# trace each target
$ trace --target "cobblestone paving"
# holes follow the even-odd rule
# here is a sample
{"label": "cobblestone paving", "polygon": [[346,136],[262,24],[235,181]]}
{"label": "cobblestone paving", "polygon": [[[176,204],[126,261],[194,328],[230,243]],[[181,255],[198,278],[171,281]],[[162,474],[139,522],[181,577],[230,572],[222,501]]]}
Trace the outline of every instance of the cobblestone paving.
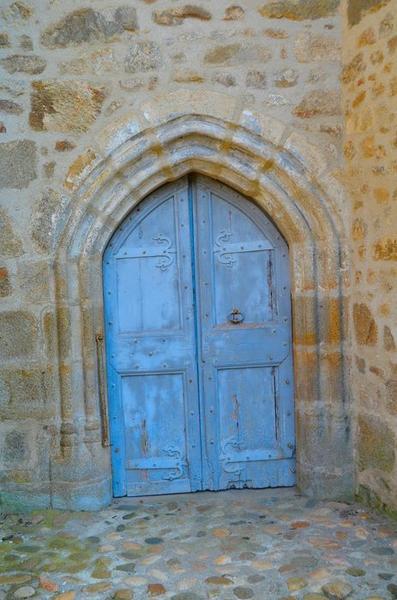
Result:
{"label": "cobblestone paving", "polygon": [[31,514],[3,516],[0,521],[0,599],[39,597],[44,599],[75,600],[83,598],[127,600],[159,597],[172,600],[237,599],[313,600],[330,599],[385,600],[397,598],[397,524],[369,513],[360,506],[331,502],[316,502],[300,496],[293,490],[245,490],[119,500],[109,508],[97,513],[77,513],[53,511],[39,511]]}

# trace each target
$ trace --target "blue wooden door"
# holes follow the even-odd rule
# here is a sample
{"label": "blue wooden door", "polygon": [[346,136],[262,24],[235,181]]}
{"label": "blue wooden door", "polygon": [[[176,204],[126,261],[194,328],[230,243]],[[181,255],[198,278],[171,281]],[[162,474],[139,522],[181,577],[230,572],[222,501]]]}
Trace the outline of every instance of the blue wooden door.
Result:
{"label": "blue wooden door", "polygon": [[104,255],[104,284],[110,424],[111,430],[114,496],[185,492],[201,489],[201,449],[200,430],[197,426],[199,415],[192,260],[188,182],[185,178],[176,184],[161,189],[137,207],[115,233]]}
{"label": "blue wooden door", "polygon": [[290,300],[287,246],[277,230],[257,207],[222,184],[200,176],[192,176],[160,189],[139,205],[116,231],[104,255],[104,285],[109,405],[112,446],[114,496],[173,493],[209,489],[294,485],[294,422],[291,347]]}
{"label": "blue wooden door", "polygon": [[291,347],[291,322],[288,250],[284,240],[262,211],[235,192],[221,184],[202,177],[196,177],[194,191],[198,296],[201,396],[203,400],[203,441],[205,445],[203,467],[203,481],[206,489],[289,486],[295,483],[295,447]]}

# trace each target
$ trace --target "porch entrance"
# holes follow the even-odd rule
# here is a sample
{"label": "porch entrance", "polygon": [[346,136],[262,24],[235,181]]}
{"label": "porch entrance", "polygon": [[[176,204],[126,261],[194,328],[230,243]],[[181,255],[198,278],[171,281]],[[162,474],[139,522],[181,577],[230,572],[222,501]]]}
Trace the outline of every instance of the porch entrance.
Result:
{"label": "porch entrance", "polygon": [[205,490],[291,486],[295,483],[295,450],[289,271],[288,248],[280,233],[260,209],[235,191],[220,183],[202,176],[188,176],[156,191],[134,209],[114,234],[104,254],[104,287],[109,408],[112,450],[114,496],[163,494]]}

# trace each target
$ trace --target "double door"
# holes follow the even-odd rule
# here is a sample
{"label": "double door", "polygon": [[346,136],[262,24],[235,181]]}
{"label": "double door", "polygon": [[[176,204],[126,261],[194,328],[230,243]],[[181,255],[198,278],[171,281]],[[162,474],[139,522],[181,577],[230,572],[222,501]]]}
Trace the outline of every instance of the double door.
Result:
{"label": "double door", "polygon": [[220,183],[201,176],[189,176],[156,191],[134,209],[114,234],[104,255],[104,288],[108,387],[114,495],[147,495],[233,488],[290,486],[295,482],[295,453],[288,248],[280,234],[263,212],[244,197]]}

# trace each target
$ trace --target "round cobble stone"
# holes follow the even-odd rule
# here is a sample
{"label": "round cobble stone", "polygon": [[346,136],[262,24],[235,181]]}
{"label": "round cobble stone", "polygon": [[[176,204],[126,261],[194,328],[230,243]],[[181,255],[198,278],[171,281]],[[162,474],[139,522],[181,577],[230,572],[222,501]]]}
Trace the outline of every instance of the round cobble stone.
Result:
{"label": "round cobble stone", "polygon": [[116,591],[113,595],[113,600],[132,600],[133,598],[133,591],[128,589],[121,589]]}
{"label": "round cobble stone", "polygon": [[326,597],[330,600],[344,600],[353,593],[353,589],[348,583],[341,581],[335,581],[330,583],[323,586],[322,591]]}
{"label": "round cobble stone", "polygon": [[351,567],[347,569],[346,568],[346,573],[351,576],[356,577],[361,577],[365,575],[366,573],[366,571],[360,568]]}
{"label": "round cobble stone", "polygon": [[390,556],[394,554],[394,552],[393,548],[386,546],[382,546],[378,547],[375,547],[371,548],[371,552],[380,556]]}
{"label": "round cobble stone", "polygon": [[253,598],[254,594],[254,592],[251,588],[239,586],[239,587],[234,588],[233,591],[234,595],[240,600],[244,600],[248,599]]}
{"label": "round cobble stone", "polygon": [[390,593],[391,594],[393,599],[397,598],[397,585],[395,584],[389,584],[387,587],[387,589]]}
{"label": "round cobble stone", "polygon": [[36,592],[34,588],[30,586],[23,586],[15,591],[14,594],[14,598],[17,599],[24,599],[29,598],[34,596]]}

